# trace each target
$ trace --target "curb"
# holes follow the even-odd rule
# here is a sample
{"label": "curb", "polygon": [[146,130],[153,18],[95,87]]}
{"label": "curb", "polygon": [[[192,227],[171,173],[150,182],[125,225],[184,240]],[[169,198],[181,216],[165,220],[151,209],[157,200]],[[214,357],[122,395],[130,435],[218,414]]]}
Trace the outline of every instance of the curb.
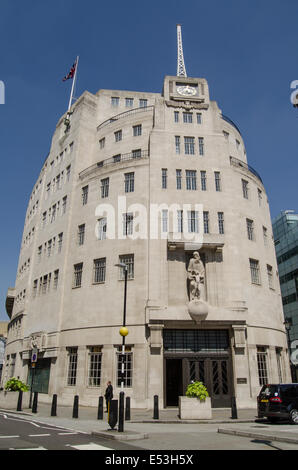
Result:
{"label": "curb", "polygon": [[246,431],[242,431],[229,429],[224,429],[218,428],[218,433],[233,435],[237,436],[253,438],[266,440],[283,442],[295,444],[298,444],[298,437],[296,438],[286,437],[273,435],[258,433]]}
{"label": "curb", "polygon": [[250,419],[224,420],[163,420],[161,419],[155,420],[151,419],[153,420],[141,420],[139,421],[135,420],[131,420],[128,422],[135,424],[141,423],[148,424],[156,423],[157,424],[219,424],[250,423],[255,422],[255,419]]}
{"label": "curb", "polygon": [[124,441],[133,440],[139,440],[146,439],[150,436],[146,433],[138,433],[131,431],[125,431],[121,433],[114,429],[109,429],[111,430],[103,431],[92,431],[91,434],[95,436],[100,437],[107,439]]}

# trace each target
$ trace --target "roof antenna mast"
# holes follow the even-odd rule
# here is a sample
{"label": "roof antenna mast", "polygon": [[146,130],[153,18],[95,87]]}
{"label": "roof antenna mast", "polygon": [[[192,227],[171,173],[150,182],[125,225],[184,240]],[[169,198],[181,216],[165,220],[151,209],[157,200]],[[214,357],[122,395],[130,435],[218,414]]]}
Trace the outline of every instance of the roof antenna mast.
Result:
{"label": "roof antenna mast", "polygon": [[180,76],[187,77],[185,65],[184,60],[183,50],[182,41],[181,25],[177,23],[177,76]]}

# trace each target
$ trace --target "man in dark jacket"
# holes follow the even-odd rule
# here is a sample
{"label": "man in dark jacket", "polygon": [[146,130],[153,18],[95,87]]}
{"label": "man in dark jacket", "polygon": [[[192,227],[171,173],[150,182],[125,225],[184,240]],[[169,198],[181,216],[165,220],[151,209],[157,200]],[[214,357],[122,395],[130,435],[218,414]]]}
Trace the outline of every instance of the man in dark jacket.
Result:
{"label": "man in dark jacket", "polygon": [[111,382],[112,381],[108,381],[107,383],[107,387],[105,392],[106,406],[106,412],[110,411],[109,410],[109,406],[111,399],[112,401],[113,395],[113,388]]}

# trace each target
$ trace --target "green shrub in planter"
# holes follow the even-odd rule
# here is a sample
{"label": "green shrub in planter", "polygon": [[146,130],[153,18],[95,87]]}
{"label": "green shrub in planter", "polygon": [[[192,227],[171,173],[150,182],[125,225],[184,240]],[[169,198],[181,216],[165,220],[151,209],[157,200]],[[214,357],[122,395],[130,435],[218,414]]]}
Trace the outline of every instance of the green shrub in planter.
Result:
{"label": "green shrub in planter", "polygon": [[4,388],[5,388],[6,391],[29,391],[29,387],[26,384],[14,377],[13,377],[7,381]]}
{"label": "green shrub in planter", "polygon": [[195,397],[200,399],[200,401],[205,401],[207,397],[209,397],[208,391],[202,382],[197,381],[188,385],[186,392],[186,396],[189,397]]}

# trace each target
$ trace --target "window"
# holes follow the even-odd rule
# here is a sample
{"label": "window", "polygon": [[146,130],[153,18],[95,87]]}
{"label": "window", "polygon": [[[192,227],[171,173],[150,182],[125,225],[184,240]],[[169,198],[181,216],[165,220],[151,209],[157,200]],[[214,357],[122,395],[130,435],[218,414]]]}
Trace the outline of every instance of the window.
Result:
{"label": "window", "polygon": [[201,124],[202,122],[202,113],[198,113],[196,114],[197,118],[197,124]]}
{"label": "window", "polygon": [[262,204],[262,192],[258,187],[258,199],[259,205],[261,208]]}
{"label": "window", "polygon": [[101,198],[107,198],[109,195],[109,177],[108,177],[101,180]]}
{"label": "window", "polygon": [[136,150],[132,150],[132,157],[135,158],[141,158],[142,154],[142,150],[140,149],[134,149]]}
{"label": "window", "polygon": [[63,233],[64,232],[58,234],[58,253],[60,253],[62,249],[63,237]]}
{"label": "window", "polygon": [[99,140],[100,149],[103,149],[105,146],[105,138],[103,138]]}
{"label": "window", "polygon": [[204,231],[205,234],[208,234],[209,232],[209,213],[208,211],[204,211],[203,214]]}
{"label": "window", "polygon": [[218,212],[218,224],[219,234],[224,234],[224,213],[222,212]]}
{"label": "window", "polygon": [[169,210],[166,209],[162,210],[162,231],[163,233],[167,233],[168,231],[168,211]]}
{"label": "window", "polygon": [[37,278],[35,281],[34,279],[33,288],[33,297],[36,297],[37,293],[38,282]]}
{"label": "window", "polygon": [[56,217],[56,205],[55,203],[52,207],[51,218],[51,223],[55,221]]}
{"label": "window", "polygon": [[224,138],[227,140],[229,139],[229,133],[225,131],[223,131]]}
{"label": "window", "polygon": [[62,214],[65,214],[66,212],[67,200],[67,196],[65,196],[64,198],[63,196],[62,205]]}
{"label": "window", "polygon": [[271,266],[267,264],[267,272],[268,282],[269,288],[274,289],[273,280],[273,270],[272,266]]}
{"label": "window", "polygon": [[174,111],[174,122],[177,123],[179,122],[179,111]]}
{"label": "window", "polygon": [[113,163],[116,163],[121,161],[121,154],[116,154],[118,155],[114,155],[113,158]]}
{"label": "window", "polygon": [[251,280],[251,282],[254,284],[260,284],[260,278],[259,261],[257,260],[251,259],[249,260],[250,264]]}
{"label": "window", "polygon": [[134,99],[132,98],[125,98],[125,106],[128,107],[133,107],[133,105]]}
{"label": "window", "polygon": [[88,186],[86,186],[82,188],[82,205],[86,205],[88,200]]}
{"label": "window", "polygon": [[191,112],[183,112],[183,122],[186,123],[192,123],[192,119],[193,115]]}
{"label": "window", "polygon": [[199,232],[198,215],[198,211],[188,211],[188,232],[191,233],[197,233]]}
{"label": "window", "polygon": [[215,184],[215,190],[219,192],[221,191],[221,177],[220,172],[216,171],[214,172]]}
{"label": "window", "polygon": [[[119,263],[123,263],[126,264],[127,268],[127,278],[130,279],[134,279],[134,254],[129,254],[127,255],[123,255],[119,256]],[[120,267],[119,270],[119,278],[120,280],[124,280],[125,276],[124,275],[124,269]]]}
{"label": "window", "polygon": [[200,172],[201,178],[201,189],[202,191],[206,191],[207,189],[207,181],[206,170],[205,172],[204,170]]}
{"label": "window", "polygon": [[71,165],[69,165],[68,167],[67,165],[66,172],[66,181],[68,182],[70,179],[71,169]]}
{"label": "window", "polygon": [[95,259],[93,263],[93,283],[103,283],[105,282],[106,270],[106,258],[102,258],[98,259]]}
{"label": "window", "polygon": [[115,140],[115,142],[118,142],[122,140],[122,130],[117,130],[119,131],[114,132]]}
{"label": "window", "polygon": [[78,351],[78,347],[73,347],[71,348],[67,348],[68,350],[68,364],[67,385],[69,386],[74,386],[76,385],[77,371]]}
{"label": "window", "polygon": [[167,187],[167,169],[163,168],[162,171],[162,189],[166,189]]}
{"label": "window", "polygon": [[55,270],[54,272],[54,276],[53,287],[55,289],[57,289],[58,285],[59,275],[59,270]]}
{"label": "window", "polygon": [[247,231],[248,239],[252,241],[255,239],[254,236],[254,224],[253,220],[249,219],[246,219]]}
{"label": "window", "polygon": [[47,216],[47,212],[45,212],[47,211],[43,212],[42,217],[42,226],[45,227],[46,223]]}
{"label": "window", "polygon": [[263,235],[264,245],[267,246],[268,246],[268,233],[267,228],[263,226]]}
{"label": "window", "polygon": [[203,137],[199,137],[198,139],[199,149],[199,155],[203,156],[204,154],[204,139]]}
{"label": "window", "polygon": [[267,364],[267,351],[265,347],[259,347],[261,346],[257,347],[257,362],[258,368],[259,384],[260,386],[264,385],[268,383]]}
{"label": "window", "polygon": [[248,199],[248,181],[242,179],[242,185],[243,197],[246,199]]}
{"label": "window", "polygon": [[194,137],[184,137],[184,140],[185,154],[192,155],[195,153],[194,142]]}
{"label": "window", "polygon": [[240,142],[236,139],[235,141],[237,150],[239,150],[240,146]]}
{"label": "window", "polygon": [[197,189],[196,174],[196,170],[186,170],[186,189],[189,190],[195,190]]}
{"label": "window", "polygon": [[133,126],[133,136],[138,136],[142,135],[142,125],[141,124]]}
{"label": "window", "polygon": [[177,213],[177,232],[179,233],[183,233],[183,210],[178,210]]}
{"label": "window", "polygon": [[183,189],[182,188],[182,171],[179,169],[177,169],[176,172],[176,188],[179,190]]}
{"label": "window", "polygon": [[103,217],[98,220],[98,233],[97,235],[99,240],[103,240],[106,239],[107,225],[107,218],[105,217]]}
{"label": "window", "polygon": [[[123,381],[124,387],[132,387],[132,370],[133,362],[132,364],[133,355],[131,351],[131,347],[127,346],[125,347],[124,358],[121,351],[121,346],[118,347],[117,356],[117,386],[121,388],[121,384]],[[124,365],[124,372],[122,377],[122,375],[122,362]]]}
{"label": "window", "polygon": [[85,224],[82,224],[78,226],[78,245],[82,245],[84,244],[85,232]]}
{"label": "window", "polygon": [[180,136],[175,136],[175,144],[176,154],[180,154]]}
{"label": "window", "polygon": [[134,172],[130,172],[132,173],[125,173],[125,191],[126,193],[130,192],[134,192]]}
{"label": "window", "polygon": [[82,283],[82,277],[83,267],[83,263],[79,263],[74,265],[74,272],[73,287],[81,287]]}
{"label": "window", "polygon": [[119,97],[111,97],[111,103],[112,107],[118,107],[119,105]]}
{"label": "window", "polygon": [[148,100],[146,99],[140,99],[139,102],[139,107],[143,108],[146,107],[147,107]]}
{"label": "window", "polygon": [[133,213],[124,213],[126,214],[122,214],[123,218],[123,234],[124,236],[133,234]]}
{"label": "window", "polygon": [[101,364],[102,354],[101,350],[102,350],[101,346],[91,346],[87,349],[89,349],[89,358],[88,379],[88,386],[95,387],[96,387],[100,386],[101,380]]}
{"label": "window", "polygon": [[48,257],[51,256],[52,246],[52,240],[49,240],[47,244],[47,251]]}

